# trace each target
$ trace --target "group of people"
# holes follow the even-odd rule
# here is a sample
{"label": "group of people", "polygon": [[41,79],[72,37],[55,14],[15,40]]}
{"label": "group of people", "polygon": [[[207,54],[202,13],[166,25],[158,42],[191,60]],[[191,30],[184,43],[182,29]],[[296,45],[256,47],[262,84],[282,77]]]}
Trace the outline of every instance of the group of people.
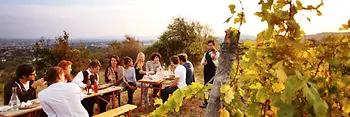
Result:
{"label": "group of people", "polygon": [[[29,100],[36,99],[36,87],[47,84],[48,87],[39,92],[38,97],[45,113],[41,115],[52,117],[61,116],[69,116],[82,117],[93,116],[94,106],[97,102],[100,104],[99,109],[101,113],[106,111],[107,102],[101,100],[97,100],[93,97],[89,98],[84,98],[86,89],[91,87],[95,83],[99,83],[99,77],[98,73],[101,67],[101,63],[97,60],[94,60],[89,63],[88,69],[81,71],[73,78],[71,76],[72,66],[73,62],[63,60],[56,66],[49,68],[45,76],[35,81],[36,73],[33,65],[25,64],[18,66],[16,72],[16,77],[7,82],[4,89],[4,104],[8,106],[12,93],[12,87],[17,87],[17,94],[20,101],[25,102]],[[130,57],[123,57],[121,61],[118,56],[111,57],[108,65],[104,73],[105,83],[111,83],[117,86],[125,87],[128,95],[128,104],[133,104],[133,95],[135,91],[140,85],[138,81],[148,74],[156,74],[164,69],[160,62],[161,56],[158,52],[152,53],[149,61],[145,62],[145,56],[142,52],[137,55],[135,65],[133,61]],[[173,93],[176,89],[185,87],[195,81],[194,74],[194,68],[191,62],[186,59],[188,59],[187,54],[183,53],[170,57],[170,67],[175,79],[170,86],[166,87],[160,91],[160,96],[164,103],[168,98],[169,94]],[[206,84],[215,74],[219,54],[215,49],[215,42],[211,40],[207,43],[209,51],[205,53],[201,63],[204,67],[204,78]],[[149,104],[148,88],[143,88],[142,91],[143,101],[145,105]],[[102,97],[106,100],[110,100],[112,94],[104,94]],[[153,90],[153,96],[159,97],[159,90]],[[154,85],[152,87],[161,87],[158,85]],[[206,100],[203,106],[206,106],[207,102]]]}

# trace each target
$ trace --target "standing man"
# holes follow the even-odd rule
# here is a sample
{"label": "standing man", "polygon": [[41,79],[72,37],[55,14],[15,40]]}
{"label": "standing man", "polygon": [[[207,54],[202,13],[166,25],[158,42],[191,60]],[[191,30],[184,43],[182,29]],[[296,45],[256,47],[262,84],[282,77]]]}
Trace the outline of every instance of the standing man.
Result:
{"label": "standing man", "polygon": [[42,78],[36,81],[34,81],[36,76],[36,72],[33,66],[29,64],[23,64],[19,66],[18,65],[16,72],[16,78],[13,78],[6,82],[4,89],[4,105],[8,105],[9,104],[12,93],[12,87],[17,87],[17,94],[20,101],[21,102],[26,102],[29,100],[36,99],[36,88],[44,84],[44,79]]}
{"label": "standing man", "polygon": [[193,68],[192,64],[187,60],[187,55],[186,53],[182,53],[178,55],[180,62],[180,64],[184,66],[186,69],[186,83],[187,85],[191,85],[192,82],[194,82],[194,73],[192,68]]}
{"label": "standing man", "polygon": [[[214,40],[209,40],[207,43],[207,47],[208,51],[206,52],[205,53],[203,58],[202,59],[201,64],[204,65],[204,84],[209,83],[207,82],[211,83],[212,85],[213,81],[213,80],[210,82],[208,81],[215,75],[216,69],[218,64],[219,52],[217,52],[215,48],[215,44]],[[207,108],[206,107],[208,103],[206,99],[204,100],[204,104],[199,107],[203,108]]]}
{"label": "standing man", "polygon": [[[95,79],[98,84],[99,78],[98,73],[100,69],[101,65],[99,61],[97,60],[92,60],[94,61],[90,62],[89,67],[87,70],[79,72],[74,78],[72,82],[77,84],[80,88],[91,88],[91,87],[94,83]],[[93,116],[94,105],[96,102],[95,97],[90,97],[92,98],[87,98],[82,100],[81,102],[84,107],[88,112],[90,117]]]}

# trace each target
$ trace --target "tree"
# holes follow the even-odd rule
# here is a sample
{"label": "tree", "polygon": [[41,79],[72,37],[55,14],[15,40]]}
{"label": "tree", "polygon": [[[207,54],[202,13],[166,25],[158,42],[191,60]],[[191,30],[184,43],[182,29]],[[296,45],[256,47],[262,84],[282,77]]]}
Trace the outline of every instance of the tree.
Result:
{"label": "tree", "polygon": [[65,31],[63,31],[65,35],[56,37],[56,41],[54,45],[50,45],[50,40],[42,38],[37,42],[33,45],[34,55],[35,58],[34,65],[36,68],[37,73],[39,77],[42,77],[51,66],[55,66],[62,60],[67,60],[72,61],[73,65],[72,66],[72,73],[73,75],[77,74],[80,70],[86,69],[90,59],[94,56],[86,50],[84,44],[80,50],[76,48],[71,48],[69,45],[69,35],[70,34]]}
{"label": "tree", "polygon": [[168,59],[173,55],[179,54],[180,53],[184,53],[188,54],[189,60],[193,62],[194,64],[198,64],[202,57],[205,50],[206,44],[207,40],[216,40],[212,35],[212,30],[208,27],[210,26],[202,25],[201,23],[192,21],[187,21],[185,18],[181,17],[176,17],[171,24],[169,24],[166,31],[159,37],[159,41],[156,42],[156,43],[149,47],[147,47],[145,51],[146,57],[150,57],[151,53],[154,52],[159,52],[162,56],[163,57],[162,61],[169,63]]}
{"label": "tree", "polygon": [[109,61],[109,58],[113,55],[119,56],[120,58],[125,56],[129,56],[130,57],[134,60],[136,60],[136,57],[139,52],[143,51],[144,47],[143,43],[136,39],[134,36],[125,34],[125,36],[124,34],[125,40],[121,41],[114,41],[110,42],[108,47],[104,49],[106,49],[107,54],[105,55],[106,61]]}

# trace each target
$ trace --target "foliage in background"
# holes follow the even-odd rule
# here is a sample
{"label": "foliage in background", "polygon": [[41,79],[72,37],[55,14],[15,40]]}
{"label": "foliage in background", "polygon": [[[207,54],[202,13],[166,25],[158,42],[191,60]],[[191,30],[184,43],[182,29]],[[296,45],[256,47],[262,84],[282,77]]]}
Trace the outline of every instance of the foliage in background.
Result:
{"label": "foliage in background", "polygon": [[175,55],[181,53],[186,53],[188,56],[190,61],[194,63],[195,64],[199,64],[200,61],[203,56],[203,54],[206,50],[206,42],[211,39],[217,41],[212,35],[212,29],[209,28],[209,26],[203,25],[199,22],[189,21],[182,17],[176,17],[171,24],[169,24],[166,31],[165,30],[161,36],[160,36],[158,41],[151,46],[147,47],[145,51],[144,51],[146,55],[147,60],[149,60],[152,53],[153,52],[158,52],[160,53],[162,57],[162,61],[168,64],[169,62],[169,58],[173,55]]}
{"label": "foliage in background", "polygon": [[[320,40],[307,40],[303,39],[304,34],[299,24],[294,18],[297,13],[304,10],[309,11],[316,11],[319,16],[323,14],[319,9],[323,4],[323,0],[318,6],[304,5],[298,0],[262,0],[257,4],[261,4],[261,11],[255,13],[262,21],[267,23],[268,28],[257,35],[256,42],[248,40],[241,44],[236,54],[239,55],[234,62],[229,84],[224,84],[220,89],[221,97],[221,107],[218,113],[223,117],[235,116],[240,117],[246,116],[250,117],[265,116],[291,117],[304,116],[349,116],[350,110],[350,78],[349,74],[350,62],[350,45],[349,36],[335,35],[327,36]],[[166,116],[166,113],[178,108],[182,105],[182,101],[165,102],[148,116]],[[238,18],[234,19],[233,23],[244,22],[244,13],[237,13]],[[229,7],[232,14],[235,15],[235,5],[231,4]],[[230,33],[238,32],[236,29],[229,29]],[[349,29],[346,23],[341,29]],[[194,88],[196,86],[189,86],[185,88],[188,89]],[[232,16],[225,21],[230,23]],[[184,97],[176,97],[177,100],[182,100]],[[310,21],[310,17],[305,19]],[[181,88],[178,92],[182,92]]]}
{"label": "foliage in background", "polygon": [[54,66],[55,66],[62,60],[68,60],[72,61],[73,65],[72,66],[72,73],[73,75],[77,74],[80,70],[86,69],[90,59],[94,57],[93,56],[90,52],[86,50],[86,46],[82,44],[81,48],[73,48],[69,46],[69,35],[65,30],[64,32],[64,36],[60,36],[56,37],[56,41],[54,45],[53,46],[49,45],[49,40],[46,40],[43,38],[37,42],[33,45],[34,55],[35,59],[34,63],[37,73],[38,76],[41,77],[45,74],[49,67]]}

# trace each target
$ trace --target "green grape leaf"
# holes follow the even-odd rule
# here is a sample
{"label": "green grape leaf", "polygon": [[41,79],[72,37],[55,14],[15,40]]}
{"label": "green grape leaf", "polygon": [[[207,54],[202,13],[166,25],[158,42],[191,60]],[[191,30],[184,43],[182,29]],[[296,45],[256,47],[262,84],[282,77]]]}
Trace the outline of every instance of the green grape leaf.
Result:
{"label": "green grape leaf", "polygon": [[225,103],[230,104],[232,100],[233,98],[234,100],[234,92],[230,89],[231,90],[227,90],[229,91],[225,93],[224,99]]}
{"label": "green grape leaf", "polygon": [[154,105],[162,105],[163,104],[162,99],[156,99],[154,103]]}
{"label": "green grape leaf", "polygon": [[244,117],[242,111],[240,109],[236,109],[236,114],[235,112],[234,117]]}
{"label": "green grape leaf", "polygon": [[247,109],[246,112],[245,112],[248,117],[257,117],[259,115],[260,105],[261,104],[255,103],[251,104],[249,104]]}
{"label": "green grape leaf", "polygon": [[248,87],[251,89],[260,89],[262,87],[261,83],[257,82],[256,84],[253,84]]}
{"label": "green grape leaf", "polygon": [[235,12],[235,5],[233,4],[231,4],[228,6],[232,14],[236,13]]}
{"label": "green grape leaf", "polygon": [[230,113],[224,108],[222,108],[219,110],[220,116],[221,117],[230,117]]}
{"label": "green grape leaf", "polygon": [[316,112],[318,116],[322,116],[326,115],[328,109],[328,105],[327,104],[324,100],[320,99],[319,99],[314,106],[315,114]]}
{"label": "green grape leaf", "polygon": [[230,89],[231,88],[229,84],[226,84],[220,87],[220,92],[223,93],[227,93]]}
{"label": "green grape leaf", "polygon": [[341,60],[337,58],[333,58],[335,59],[332,59],[328,61],[331,66],[336,67],[337,67],[341,64]]}
{"label": "green grape leaf", "polygon": [[269,95],[266,89],[263,87],[264,88],[260,88],[257,93],[256,96],[257,101],[262,102],[260,103],[264,103],[268,98],[268,94]]}
{"label": "green grape leaf", "polygon": [[230,16],[229,18],[225,20],[225,23],[228,23],[231,19],[233,16]]}
{"label": "green grape leaf", "polygon": [[307,83],[311,86],[309,88],[307,84],[306,83],[303,87],[303,94],[305,98],[306,96],[307,101],[312,105],[313,105],[318,101],[316,100],[320,100],[320,96],[317,90],[313,84],[309,83]]}
{"label": "green grape leaf", "polygon": [[240,96],[242,96],[243,97],[245,93],[246,92],[239,87],[238,89]]}
{"label": "green grape leaf", "polygon": [[181,88],[177,89],[174,93],[173,91],[172,97],[174,97],[174,98],[177,103],[182,102],[184,96],[183,92]]}
{"label": "green grape leaf", "polygon": [[285,116],[289,117],[293,117],[294,113],[294,110],[292,105],[287,104],[280,101],[277,101],[275,104],[275,106],[280,108],[277,112],[277,117],[285,117]]}
{"label": "green grape leaf", "polygon": [[167,101],[166,101],[164,105],[168,105],[169,108],[174,109],[175,109],[178,104],[176,102],[173,96],[169,97]]}
{"label": "green grape leaf", "polygon": [[287,79],[285,89],[281,95],[281,99],[284,103],[288,104],[291,104],[292,100],[293,97],[296,91],[300,89],[303,85],[304,84],[306,84],[303,80],[301,81],[294,77],[289,78]]}

